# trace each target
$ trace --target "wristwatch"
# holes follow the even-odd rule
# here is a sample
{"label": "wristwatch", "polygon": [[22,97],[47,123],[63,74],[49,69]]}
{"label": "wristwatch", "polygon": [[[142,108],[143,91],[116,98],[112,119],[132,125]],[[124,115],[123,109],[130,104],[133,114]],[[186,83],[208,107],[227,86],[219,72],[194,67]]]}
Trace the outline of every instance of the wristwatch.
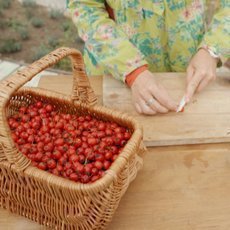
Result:
{"label": "wristwatch", "polygon": [[211,49],[206,45],[199,47],[202,48],[209,52],[210,56],[214,58],[218,59],[217,66],[218,67],[222,66],[222,62],[220,57],[221,56],[217,54]]}

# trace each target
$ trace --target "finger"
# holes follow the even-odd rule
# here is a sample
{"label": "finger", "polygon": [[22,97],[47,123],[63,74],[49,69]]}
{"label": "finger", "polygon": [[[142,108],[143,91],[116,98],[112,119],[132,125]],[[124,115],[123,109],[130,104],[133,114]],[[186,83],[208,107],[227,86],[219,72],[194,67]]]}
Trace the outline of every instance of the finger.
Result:
{"label": "finger", "polygon": [[214,77],[211,73],[210,76],[211,77],[207,77],[202,80],[199,85],[197,89],[197,92],[201,92],[211,81],[215,80],[216,76],[214,74]]}
{"label": "finger", "polygon": [[150,107],[146,105],[146,101],[142,99],[139,99],[138,102],[135,103],[135,106],[138,112],[143,114],[152,115],[156,114],[157,112]]}
{"label": "finger", "polygon": [[197,71],[196,71],[193,76],[190,82],[188,83],[185,96],[186,98],[186,102],[188,102],[192,97],[196,91],[201,81],[204,77],[204,74],[202,74]]}
{"label": "finger", "polygon": [[191,81],[194,74],[194,68],[190,66],[189,65],[186,71],[187,75],[186,74],[187,86],[190,81]]}
{"label": "finger", "polygon": [[153,111],[155,111],[159,113],[167,113],[168,111],[168,109],[162,106],[153,95],[147,94],[143,94],[142,97],[145,102],[146,105],[150,107]]}
{"label": "finger", "polygon": [[147,93],[147,97],[145,94],[146,94],[146,91],[141,91],[139,95],[138,94],[138,98],[136,95],[133,95],[133,100],[135,107],[136,111],[141,114],[147,114],[152,115],[156,114],[155,108],[154,111],[150,106],[149,108],[146,104],[146,100],[144,98],[152,99],[150,98],[152,98],[151,94]]}
{"label": "finger", "polygon": [[152,97],[152,100],[150,105],[148,106],[150,107],[155,111],[157,111],[159,113],[167,113],[169,110],[161,105],[156,99]]}
{"label": "finger", "polygon": [[176,111],[177,110],[177,106],[178,106],[176,102],[171,98],[167,92],[162,86],[158,86],[154,91],[155,92],[154,95],[155,97],[162,106],[168,110]]}
{"label": "finger", "polygon": [[152,109],[151,107],[147,106],[145,101],[141,99],[138,104],[138,105],[140,109],[142,114],[151,115],[155,115],[157,112]]}
{"label": "finger", "polygon": [[135,107],[137,111],[137,112],[141,114],[142,112],[142,111],[138,103],[135,103]]}
{"label": "finger", "polygon": [[154,111],[148,108],[145,108],[148,106],[144,104],[146,103],[141,103],[141,105],[140,105],[137,103],[135,103],[135,107],[138,113],[140,114],[155,115],[156,113],[156,111]]}

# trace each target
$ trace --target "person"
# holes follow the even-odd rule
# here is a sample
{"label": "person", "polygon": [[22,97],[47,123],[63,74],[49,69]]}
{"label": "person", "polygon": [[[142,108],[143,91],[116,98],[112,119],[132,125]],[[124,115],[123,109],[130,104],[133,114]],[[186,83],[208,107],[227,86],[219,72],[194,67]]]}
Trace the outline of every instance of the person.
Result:
{"label": "person", "polygon": [[186,71],[187,85],[185,91],[185,99],[188,104],[195,92],[199,92],[205,88],[208,84],[216,78],[216,69],[219,63],[228,58],[230,54],[230,1],[220,0],[218,8],[214,15],[209,27],[207,29],[205,22],[206,8],[210,5],[210,1],[206,0],[150,0],[146,1],[128,0],[109,0],[106,2],[103,0],[70,0],[69,6],[72,13],[72,18],[78,30],[79,36],[85,41],[84,58],[88,75],[110,74],[116,78],[123,81],[131,88],[133,101],[136,109],[139,113],[150,115],[158,113],[164,113],[177,110],[178,103],[172,99],[165,89],[154,77],[154,72],[181,72]]}

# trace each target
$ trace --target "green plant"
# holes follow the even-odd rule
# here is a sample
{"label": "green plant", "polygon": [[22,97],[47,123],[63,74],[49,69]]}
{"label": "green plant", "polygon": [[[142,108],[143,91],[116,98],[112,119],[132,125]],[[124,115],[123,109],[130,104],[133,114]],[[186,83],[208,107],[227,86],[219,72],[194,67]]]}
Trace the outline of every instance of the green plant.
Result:
{"label": "green plant", "polygon": [[61,24],[62,31],[63,30],[65,32],[71,29],[73,23],[69,20],[65,21]]}
{"label": "green plant", "polygon": [[32,57],[32,61],[38,60],[39,59],[52,51],[53,50],[44,44],[42,44],[37,48],[35,48],[31,51],[33,51]]}
{"label": "green plant", "polygon": [[48,45],[52,48],[57,48],[58,47],[60,43],[59,39],[58,39],[54,37],[49,37],[48,40]]}
{"label": "green plant", "polygon": [[16,30],[20,27],[24,26],[22,23],[13,18],[10,18],[8,21],[7,25],[9,26],[7,27],[10,27],[15,30]]}
{"label": "green plant", "polygon": [[22,40],[28,40],[29,38],[29,31],[27,27],[19,27],[17,30],[17,31],[19,34]]}
{"label": "green plant", "polygon": [[0,29],[5,29],[8,25],[7,21],[6,21],[2,19],[0,22]]}
{"label": "green plant", "polygon": [[3,17],[3,8],[0,3],[0,17]]}
{"label": "green plant", "polygon": [[12,1],[13,0],[1,0],[0,3],[0,8],[5,9],[9,9],[11,5]]}
{"label": "green plant", "polygon": [[62,25],[63,30],[65,30],[62,37],[62,41],[63,45],[70,44],[76,44],[76,43],[81,45],[85,43],[79,38],[77,30],[73,24],[72,22],[67,20],[68,21],[65,21]]}
{"label": "green plant", "polygon": [[55,20],[58,19],[62,18],[63,17],[63,13],[59,10],[57,9],[51,9],[49,12],[49,16],[50,18]]}
{"label": "green plant", "polygon": [[27,8],[26,7],[25,12],[26,17],[29,21],[33,16],[33,11],[31,9]]}
{"label": "green plant", "polygon": [[34,16],[31,20],[32,25],[36,28],[41,28],[44,24],[43,20],[39,18],[35,17]]}
{"label": "green plant", "polygon": [[71,71],[71,62],[69,58],[65,58],[63,59],[57,63],[54,67],[59,69],[62,70],[67,71]]}
{"label": "green plant", "polygon": [[22,3],[23,6],[26,7],[31,7],[31,8],[36,6],[36,1],[34,0],[23,0]]}
{"label": "green plant", "polygon": [[7,40],[3,40],[1,41],[2,45],[0,47],[0,52],[3,53],[14,53],[20,51],[22,47],[21,43],[18,42],[14,39],[5,39]]}
{"label": "green plant", "polygon": [[75,43],[80,44],[84,44],[84,40],[83,42],[82,38],[80,38],[76,33],[75,42]]}

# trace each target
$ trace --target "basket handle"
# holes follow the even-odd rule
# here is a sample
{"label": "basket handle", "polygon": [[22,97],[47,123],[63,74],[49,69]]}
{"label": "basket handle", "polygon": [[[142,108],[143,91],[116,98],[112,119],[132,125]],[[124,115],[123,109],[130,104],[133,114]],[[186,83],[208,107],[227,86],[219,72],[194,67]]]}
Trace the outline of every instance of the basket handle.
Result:
{"label": "basket handle", "polygon": [[73,76],[73,86],[72,91],[71,98],[74,102],[78,101],[85,104],[90,105],[94,105],[97,100],[93,90],[90,85],[89,80],[85,72],[84,64],[81,53],[76,49],[61,47],[47,55],[30,65],[22,69],[11,75],[4,80],[0,82],[0,146],[1,144],[0,153],[0,160],[6,160],[10,163],[14,163],[16,167],[20,170],[24,169],[30,164],[30,160],[24,157],[17,149],[13,142],[12,138],[8,138],[11,134],[10,130],[7,124],[6,112],[5,109],[8,102],[12,95],[21,87],[39,73],[49,67],[52,66],[65,57],[69,55],[72,62]]}

